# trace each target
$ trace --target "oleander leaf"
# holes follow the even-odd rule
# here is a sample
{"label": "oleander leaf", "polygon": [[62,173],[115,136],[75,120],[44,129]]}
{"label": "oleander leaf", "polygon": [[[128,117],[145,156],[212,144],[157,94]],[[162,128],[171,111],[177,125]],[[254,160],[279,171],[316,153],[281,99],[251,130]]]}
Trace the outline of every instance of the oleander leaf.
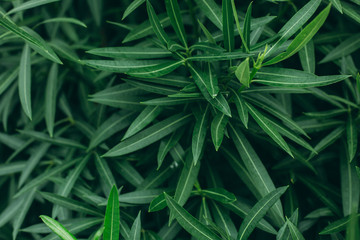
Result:
{"label": "oleander leaf", "polygon": [[318,87],[325,86],[336,83],[342,81],[346,79],[351,76],[345,75],[317,76],[313,74],[308,73],[292,69],[276,68],[262,68],[256,75],[252,82],[260,83],[265,85],[281,87],[299,88]]}
{"label": "oleander leaf", "polygon": [[[170,42],[170,40],[168,36],[164,30],[162,26],[162,24],[155,12],[154,9],[149,1],[146,2],[147,11],[149,19],[152,29],[155,33],[157,37],[162,43],[163,45],[168,46],[168,45]],[[171,22],[171,18],[169,16],[169,22]]]}
{"label": "oleander leaf", "polygon": [[266,53],[266,56],[269,56],[294,34],[306,23],[315,12],[322,1],[318,0],[312,0],[307,3],[307,4],[294,14],[290,20],[280,29],[278,35],[279,33],[280,37],[275,44],[272,45]]}
{"label": "oleander leaf", "polygon": [[215,117],[211,123],[211,133],[212,141],[215,147],[215,150],[218,151],[223,140],[225,132],[226,126],[229,120],[229,117],[222,113],[218,113]]}
{"label": "oleander leaf", "polygon": [[274,64],[284,60],[290,57],[296,53],[304,47],[313,37],[318,31],[324,23],[326,19],[329,14],[331,6],[331,4],[329,4],[326,8],[305,27],[294,39],[289,46],[285,52],[280,54],[268,61],[263,64],[264,66]]}
{"label": "oleander leaf", "polygon": [[152,126],[121,142],[117,145],[104,154],[104,157],[112,157],[124,155],[135,151],[143,148],[161,139],[185,124],[191,120],[191,114],[185,115],[181,113],[170,117],[160,122],[155,124]]}
{"label": "oleander leaf", "polygon": [[45,119],[48,132],[51,138],[52,137],[53,137],[54,126],[55,122],[56,106],[57,95],[58,89],[58,65],[54,63],[51,68],[49,72],[49,75],[47,80],[45,96]]}
{"label": "oleander leaf", "polygon": [[32,32],[32,30],[26,28],[26,29],[22,28],[18,26],[12,21],[2,13],[0,11],[0,13],[4,16],[0,17],[0,25],[21,38],[27,42],[33,49],[46,58],[47,58],[52,61],[59,64],[63,64],[62,63],[61,61],[50,47],[39,35],[34,35],[35,32]]}
{"label": "oleander leaf", "polygon": [[138,116],[131,124],[127,130],[122,140],[123,140],[132,136],[137,133],[143,129],[148,125],[161,113],[163,109],[161,107],[157,106],[147,106]]}
{"label": "oleander leaf", "polygon": [[165,193],[166,202],[172,213],[177,220],[180,225],[193,236],[200,240],[220,240],[221,238],[219,237],[207,227],[195,218],[183,208],[173,199]]}
{"label": "oleander leaf", "polygon": [[31,55],[30,49],[28,44],[25,44],[22,54],[19,69],[19,74],[18,85],[20,101],[22,106],[22,108],[25,113],[29,118],[31,120],[32,120],[32,116],[31,95],[31,60],[30,53]]}
{"label": "oleander leaf", "polygon": [[98,48],[87,51],[87,53],[99,56],[114,58],[118,58],[139,59],[150,59],[163,58],[168,57],[172,55],[170,51],[160,48],[153,48],[133,47],[110,47],[106,48]]}
{"label": "oleander leaf", "polygon": [[41,215],[40,217],[45,224],[54,232],[60,237],[64,240],[76,240],[76,238],[61,224],[57,221],[45,215]]}
{"label": "oleander leaf", "polygon": [[210,107],[209,104],[207,104],[204,111],[199,111],[200,118],[197,119],[194,128],[192,136],[192,146],[193,164],[196,165],[200,159],[202,155],[203,151],[208,127]]}
{"label": "oleander leaf", "polygon": [[221,8],[218,6],[214,0],[195,0],[196,4],[198,5],[200,9],[203,9],[204,14],[208,17],[211,22],[221,30],[223,29],[223,21]]}
{"label": "oleander leaf", "polygon": [[8,12],[5,14],[9,15],[17,12],[22,11],[33,8],[43,5],[48,4],[50,3],[60,1],[58,0],[30,0],[12,9]]}
{"label": "oleander leaf", "polygon": [[281,187],[271,192],[264,197],[258,202],[253,207],[245,218],[240,227],[237,238],[238,240],[247,239],[255,228],[257,223],[264,217],[267,212],[279,199],[282,195],[287,189],[289,187],[285,186],[287,187]]}
{"label": "oleander leaf", "polygon": [[106,208],[105,218],[104,223],[104,229],[103,238],[106,239],[113,240],[117,240],[119,239],[120,231],[120,215],[118,195],[118,191],[115,185],[113,185],[110,194],[108,198],[108,202]]}
{"label": "oleander leaf", "polygon": [[135,0],[130,3],[126,9],[123,14],[122,19],[123,20],[135,10],[146,1],[144,0]]}
{"label": "oleander leaf", "polygon": [[182,20],[182,17],[180,12],[180,8],[177,0],[165,0],[165,4],[168,16],[169,16],[171,24],[172,25],[175,32],[181,42],[185,48],[189,48],[187,46],[187,42],[185,30]]}

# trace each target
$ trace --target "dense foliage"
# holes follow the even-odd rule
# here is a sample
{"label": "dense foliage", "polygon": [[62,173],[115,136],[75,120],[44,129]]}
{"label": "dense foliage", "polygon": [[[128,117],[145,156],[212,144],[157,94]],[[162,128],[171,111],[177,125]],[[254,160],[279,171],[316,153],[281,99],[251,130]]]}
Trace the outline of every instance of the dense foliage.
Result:
{"label": "dense foliage", "polygon": [[360,40],[360,0],[316,0],[302,1],[280,0],[239,1],[229,0],[124,0],[120,1],[100,0],[2,0],[0,4],[0,188],[0,239],[135,239],[261,239],[360,239],[359,216],[360,178],[358,142],[360,94],[359,56]]}

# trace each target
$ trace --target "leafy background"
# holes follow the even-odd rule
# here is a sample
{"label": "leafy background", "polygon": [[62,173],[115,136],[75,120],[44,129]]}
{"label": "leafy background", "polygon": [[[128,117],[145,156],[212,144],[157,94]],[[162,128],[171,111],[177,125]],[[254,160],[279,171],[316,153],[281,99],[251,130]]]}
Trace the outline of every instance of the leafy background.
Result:
{"label": "leafy background", "polygon": [[359,58],[360,1],[356,0],[267,1],[201,0],[130,1],[72,0],[0,0],[0,187],[2,194],[0,201],[0,239],[272,239],[360,239],[358,218],[359,206],[358,132],[360,93]]}

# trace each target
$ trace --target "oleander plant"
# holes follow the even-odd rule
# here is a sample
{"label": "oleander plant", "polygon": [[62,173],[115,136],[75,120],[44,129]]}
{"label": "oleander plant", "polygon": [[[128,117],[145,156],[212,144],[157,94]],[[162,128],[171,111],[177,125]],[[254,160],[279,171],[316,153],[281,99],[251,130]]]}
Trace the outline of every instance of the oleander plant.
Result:
{"label": "oleander plant", "polygon": [[217,0],[0,0],[0,239],[9,240],[53,239],[126,240],[190,239],[207,240],[309,240],[360,239],[359,211],[360,179],[358,140],[360,117],[360,0],[257,0],[253,1]]}

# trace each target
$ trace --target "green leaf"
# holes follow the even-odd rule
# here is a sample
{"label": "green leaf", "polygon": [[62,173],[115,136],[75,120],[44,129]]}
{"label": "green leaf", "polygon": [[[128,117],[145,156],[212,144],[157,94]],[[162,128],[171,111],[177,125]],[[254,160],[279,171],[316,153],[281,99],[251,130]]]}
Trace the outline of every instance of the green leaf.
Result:
{"label": "green leaf", "polygon": [[357,151],[358,136],[357,135],[357,128],[354,119],[349,114],[348,120],[346,126],[347,145],[348,157],[348,161],[351,162],[354,158]]}
{"label": "green leaf", "polygon": [[[231,137],[234,142],[237,149],[248,171],[253,182],[261,197],[263,197],[268,194],[275,189],[274,184],[267,171],[265,167],[252,147],[243,134],[239,128],[235,128],[230,122],[229,125],[229,132]],[[272,218],[278,226],[283,225],[284,222],[283,213],[281,202],[278,202],[270,211]]]}
{"label": "green leaf", "polygon": [[25,136],[44,142],[47,142],[56,145],[68,147],[83,149],[86,149],[86,147],[76,141],[69,139],[58,137],[52,137],[54,138],[48,137],[50,136],[44,133],[28,130],[18,130],[18,132]]}
{"label": "green leaf", "polygon": [[[225,204],[223,205],[237,215],[244,219],[249,213],[251,209],[250,205],[249,205],[242,199],[238,199],[237,201],[230,203]],[[271,224],[264,219],[261,219],[257,224],[256,226],[257,228],[274,235],[278,234],[277,233],[277,231],[273,228]]]}
{"label": "green leaf", "polygon": [[331,61],[333,61],[337,59],[348,55],[354,52],[360,48],[360,42],[359,37],[360,39],[360,34],[355,34],[355,35],[343,41],[335,48],[326,55],[319,63],[325,63]]}
{"label": "green leaf", "polygon": [[321,2],[321,0],[312,0],[307,3],[307,4],[294,14],[290,20],[280,29],[278,35],[279,33],[280,37],[275,44],[273,44],[265,54],[265,56],[269,56],[277,49],[282,45],[294,34],[306,23],[315,12],[319,6]]}
{"label": "green leaf", "polygon": [[117,161],[115,170],[119,172],[123,178],[136,187],[138,187],[142,184],[144,180],[143,178],[137,170],[127,161]]}
{"label": "green leaf", "polygon": [[135,0],[130,3],[126,9],[123,14],[122,19],[123,20],[135,10],[146,1],[144,0]]}
{"label": "green leaf", "polygon": [[60,0],[30,0],[12,9],[8,12],[5,14],[8,15],[21,11],[22,11],[33,8],[43,5],[59,1]]}
{"label": "green leaf", "polygon": [[[86,166],[90,157],[90,155],[88,154],[79,162],[74,170],[69,173],[65,180],[64,184],[59,187],[58,194],[61,196],[66,197],[69,195],[80,175],[82,173]],[[60,206],[56,205],[53,208],[52,216],[55,217],[56,217]]]}
{"label": "green leaf", "polygon": [[350,163],[346,156],[345,151],[341,151],[340,162],[340,172],[342,200],[343,212],[344,216],[348,216],[354,213],[358,213],[360,194],[360,182],[356,172],[355,166],[354,162]]}
{"label": "green leaf", "polygon": [[281,187],[275,190],[274,190],[261,199],[260,201],[256,203],[249,213],[245,218],[240,227],[239,232],[237,238],[239,240],[247,239],[255,228],[257,223],[263,218],[268,210],[278,201],[282,194],[286,191],[288,187],[287,186],[285,187]]}
{"label": "green leaf", "polygon": [[[153,25],[152,21],[155,21],[155,16],[160,25],[157,27],[162,27],[160,26],[166,27],[170,25],[170,18],[165,14],[161,14],[157,17],[154,12],[152,6],[151,9],[151,19],[149,16],[149,20],[145,21],[132,29],[129,34],[125,37],[122,43],[124,43],[136,40],[150,35],[154,33]],[[149,7],[147,5],[148,12],[148,16],[149,14]],[[168,40],[170,39],[166,37],[164,37]]]}
{"label": "green leaf", "polygon": [[220,8],[216,3],[214,0],[195,0],[196,3],[205,15],[211,22],[221,30],[223,30],[223,23],[222,12]]}
{"label": "green leaf", "polygon": [[26,194],[25,195],[24,197],[25,199],[21,207],[18,211],[12,225],[13,225],[13,230],[12,235],[14,240],[16,239],[20,228],[24,221],[26,216],[27,215],[34,200],[35,194],[37,190],[37,188],[34,188]]}
{"label": "green leaf", "polygon": [[8,163],[0,164],[0,176],[4,176],[13,174],[14,173],[20,172],[24,169],[26,165],[26,161],[16,161],[18,162]]}
{"label": "green leaf", "polygon": [[30,181],[22,188],[15,194],[14,198],[21,196],[24,193],[36,187],[41,185],[43,183],[48,180],[52,177],[62,172],[73,165],[79,161],[79,159],[74,159],[74,160],[64,163],[59,166],[58,166],[39,175],[35,178]]}
{"label": "green leaf", "polygon": [[293,156],[289,147],[285,141],[275,128],[273,126],[270,121],[257,110],[251,105],[247,103],[245,103],[251,115],[258,124],[264,131],[266,133],[286,152],[291,156],[293,157]]}
{"label": "green leaf", "polygon": [[315,57],[315,50],[313,40],[311,40],[299,51],[299,55],[302,67],[306,72],[313,73],[314,75],[315,71],[316,60]]}
{"label": "green leaf", "polygon": [[92,49],[86,52],[88,53],[99,56],[114,58],[119,58],[140,59],[150,59],[163,58],[168,57],[172,55],[170,51],[160,48],[154,48],[134,47],[109,47],[105,48],[100,48]]}
{"label": "green leaf", "polygon": [[209,103],[222,112],[226,115],[231,117],[231,111],[229,106],[226,100],[221,93],[214,98],[212,98],[208,92],[206,86],[209,81],[207,78],[208,77],[206,73],[198,69],[191,65],[189,65],[190,71],[193,77],[196,84],[199,88],[202,94]]}
{"label": "green leaf", "polygon": [[200,193],[204,196],[225,204],[231,203],[235,201],[236,201],[236,199],[235,195],[222,188],[209,188],[207,189],[202,189]]}
{"label": "green leaf", "polygon": [[278,55],[272,59],[264,63],[263,66],[274,64],[284,60],[290,57],[296,53],[304,47],[313,37],[324,23],[330,11],[331,5],[330,3],[326,8],[305,27],[294,39],[289,46],[285,52]]}
{"label": "green leaf", "polygon": [[249,62],[249,58],[246,58],[245,60],[241,62],[241,63],[236,69],[235,74],[237,78],[240,82],[242,84],[247,87],[251,86],[250,85],[250,73]]}
{"label": "green leaf", "polygon": [[243,34],[245,42],[243,43],[248,47],[246,48],[250,49],[250,37],[251,23],[252,3],[254,2],[250,2],[250,3],[248,7],[245,15],[244,24]]}
{"label": "green leaf", "polygon": [[[191,45],[189,49],[193,51],[196,50],[198,50],[203,51],[208,53],[219,54],[225,52],[225,49],[224,49],[216,44],[216,43],[203,42],[199,42],[192,45]],[[208,34],[210,34],[209,32]]]}
{"label": "green leaf", "polygon": [[328,196],[329,190],[325,190],[321,188],[323,186],[319,186],[319,183],[309,179],[299,176],[296,177],[303,183],[312,191],[314,195],[316,195],[318,199],[324,203],[329,209],[337,215],[340,216],[341,214],[339,209],[333,198],[329,198]]}
{"label": "green leaf", "polygon": [[138,116],[131,124],[127,130],[123,138],[121,139],[123,140],[132,136],[137,133],[143,129],[148,125],[161,113],[163,109],[161,107],[157,106],[153,107],[154,106],[147,106]]}
{"label": "green leaf", "polygon": [[31,97],[31,66],[30,49],[28,44],[25,44],[22,54],[19,69],[20,67],[19,74],[18,87],[20,100],[22,107],[23,110],[30,120],[32,120],[32,116]]}
{"label": "green leaf", "polygon": [[290,231],[292,238],[292,239],[297,240],[305,240],[305,239],[297,227],[288,219],[287,218],[287,222],[286,222],[290,230]]}
{"label": "green leaf", "polygon": [[74,18],[63,17],[59,17],[57,18],[53,18],[45,20],[39,23],[35,26],[33,27],[35,28],[42,24],[52,23],[56,23],[60,22],[65,23],[70,23],[87,28],[86,24],[79,20]]}
{"label": "green leaf", "polygon": [[126,72],[126,74],[127,74],[134,77],[151,78],[156,77],[160,77],[170,73],[174,71],[182,65],[184,64],[184,60],[179,60],[181,61],[172,61],[163,63],[153,66],[146,67],[140,68],[134,68]]}
{"label": "green leaf", "polygon": [[180,206],[183,206],[186,202],[190,196],[192,190],[197,178],[200,168],[200,161],[198,164],[194,165],[192,154],[189,152],[187,155],[183,169],[182,169],[180,177],[177,183],[174,199]]}
{"label": "green leaf", "polygon": [[215,150],[218,151],[223,140],[224,135],[226,126],[228,122],[229,118],[229,117],[220,112],[216,115],[211,124],[211,133],[212,141],[215,147]]}
{"label": "green leaf", "polygon": [[209,78],[208,79],[209,81],[206,86],[209,93],[213,98],[217,96],[219,92],[218,80],[216,75],[214,74],[210,63],[208,63],[208,66],[207,66]]}
{"label": "green leaf", "polygon": [[113,60],[115,61],[107,60],[82,60],[83,63],[91,67],[99,70],[113,72],[120,73],[124,73],[138,68],[141,69],[148,67],[156,66],[162,61],[156,60],[133,60],[124,59],[120,60]]}
{"label": "green leaf", "polygon": [[134,114],[135,113],[129,112],[119,112],[121,113],[116,113],[114,114],[101,124],[98,128],[92,135],[88,150],[92,149],[97,146],[110,137],[125,128],[131,124]]}
{"label": "green leaf", "polygon": [[154,212],[159,211],[167,207],[165,196],[165,195],[166,194],[162,193],[160,194],[152,200],[149,206],[149,212]]}
{"label": "green leaf", "polygon": [[[317,153],[319,153],[323,150],[328,147],[333,143],[339,138],[341,137],[345,129],[342,125],[338,127],[331,132],[320,140],[314,148]],[[308,158],[308,160],[309,160],[315,156],[317,154],[312,152]]]}
{"label": "green leaf", "polygon": [[167,204],[172,213],[182,227],[193,236],[200,240],[219,240],[222,238],[220,238],[210,230],[210,229],[200,222],[189,213],[183,208],[173,199],[165,193],[165,196]]}
{"label": "green leaf", "polygon": [[168,137],[160,142],[159,150],[157,156],[158,168],[156,169],[160,169],[161,166],[163,161],[168,153],[179,141],[185,131],[184,131],[185,129],[184,128],[180,128],[180,129],[176,131]]}
{"label": "green leaf", "polygon": [[[346,229],[347,224],[349,224],[351,220],[351,218],[352,217],[348,216],[347,217],[340,219],[331,223],[326,227],[318,234],[323,235],[336,233],[342,231]],[[359,217],[359,214],[358,215]]]}
{"label": "green leaf", "polygon": [[178,105],[196,102],[204,99],[201,97],[181,97],[177,98],[173,97],[164,97],[160,98],[157,98],[146,101],[143,101],[142,104],[146,105],[150,105],[154,106],[158,105],[159,106],[169,106]]}
{"label": "green leaf", "polygon": [[10,85],[11,85],[18,75],[19,71],[19,68],[15,68],[14,70],[9,70],[0,75],[0,95],[7,90]]}
{"label": "green leaf", "polygon": [[223,25],[223,29],[224,43],[224,47],[228,52],[232,52],[234,49],[234,43],[235,45],[234,38],[234,21],[233,17],[232,12],[231,0],[225,0],[223,1],[222,2],[222,9]]}
{"label": "green leaf", "polygon": [[118,196],[118,191],[115,185],[114,184],[109,195],[108,202],[106,208],[105,218],[104,223],[104,229],[103,238],[106,239],[113,240],[117,240],[119,239],[120,225],[120,214]]}
{"label": "green leaf", "polygon": [[[168,46],[168,45],[170,42],[170,40],[168,36],[164,30],[159,19],[154,10],[150,2],[148,1],[146,1],[146,3],[147,11],[150,23],[152,27],[152,29],[155,33],[157,37],[161,42],[163,45]],[[170,17],[169,16],[169,21],[171,21]]]}
{"label": "green leaf", "polygon": [[234,95],[235,99],[234,99],[237,111],[240,119],[246,128],[248,128],[248,110],[245,104],[245,101],[241,95],[237,93],[234,89],[230,88],[230,90]]}
{"label": "green leaf", "polygon": [[165,0],[165,4],[168,16],[169,16],[171,24],[172,25],[175,32],[181,42],[185,47],[186,48],[188,48],[187,44],[186,35],[184,27],[182,20],[182,16],[181,15],[179,6],[177,0]]}
{"label": "green leaf", "polygon": [[343,14],[343,12],[341,2],[340,0],[330,0],[330,1],[338,11],[342,14]]}
{"label": "green leaf", "polygon": [[27,164],[26,168],[23,169],[20,177],[19,180],[18,186],[21,187],[29,177],[38,164],[39,162],[44,156],[48,150],[51,144],[45,143],[42,144],[34,148],[35,151],[31,154],[29,159],[27,160]]}
{"label": "green leaf", "polygon": [[111,190],[113,186],[116,186],[116,182],[111,170],[110,169],[106,161],[96,153],[95,154],[95,162],[96,168],[100,176],[100,180],[102,184],[104,191],[105,194],[107,195]]}
{"label": "green leaf", "polygon": [[76,238],[61,224],[55,220],[45,215],[41,215],[40,217],[45,224],[62,239],[65,240],[76,240]]}
{"label": "green leaf", "polygon": [[[212,44],[216,44],[216,42],[212,35],[208,30],[201,22],[198,18],[197,21],[199,25],[206,37],[208,41]],[[225,51],[224,49],[223,51]]]}
{"label": "green leaf", "polygon": [[164,191],[163,189],[147,189],[145,190],[135,190],[137,191],[121,194],[119,197],[119,201],[123,203],[138,204],[148,204],[152,202],[152,200]]}
{"label": "green leaf", "polygon": [[252,82],[256,82],[267,85],[271,86],[286,87],[297,88],[318,87],[330,85],[348,78],[351,76],[345,75],[318,76],[313,74],[304,72],[297,70],[292,69],[276,68],[262,68],[256,75]]}
{"label": "green leaf", "polygon": [[196,165],[200,159],[201,156],[203,152],[206,135],[208,126],[209,116],[209,104],[207,104],[205,110],[199,112],[200,118],[197,119],[194,128],[192,136],[192,146],[193,164]]}
{"label": "green leaf", "polygon": [[58,66],[55,62],[50,69],[47,81],[45,95],[45,118],[47,129],[49,133],[50,137],[53,137],[53,132],[55,119],[56,109],[57,90],[58,84]]}
{"label": "green leaf", "polygon": [[66,208],[67,209],[75,211],[82,213],[100,217],[103,217],[103,213],[99,210],[89,205],[82,202],[65,197],[61,196],[60,195],[46,192],[40,192],[41,196],[52,203]]}
{"label": "green leaf", "polygon": [[211,201],[211,208],[214,218],[215,224],[223,230],[224,232],[225,233],[221,234],[224,239],[225,235],[227,239],[228,238],[235,239],[237,232],[236,228],[231,218],[230,219],[230,215],[229,211],[222,206],[217,204],[216,202]]}
{"label": "green leaf", "polygon": [[137,216],[131,228],[130,235],[129,233],[130,237],[129,240],[140,240],[141,232],[141,211],[140,211]]}
{"label": "green leaf", "polygon": [[197,55],[190,57],[187,58],[187,61],[202,61],[211,62],[225,60],[240,59],[252,56],[252,54],[242,53],[244,52],[238,51],[234,51],[232,52],[228,52],[216,54],[207,54]]}
{"label": "green leaf", "polygon": [[4,16],[0,17],[0,25],[21,38],[27,42],[33,49],[46,58],[47,58],[52,61],[59,64],[63,64],[54,52],[42,38],[38,35],[35,36],[32,31],[32,30],[21,28],[19,27],[2,13],[0,11],[0,13]]}
{"label": "green leaf", "polygon": [[360,23],[360,14],[359,12],[354,5],[350,4],[346,2],[342,2],[342,5],[344,14],[348,16],[358,23]]}
{"label": "green leaf", "polygon": [[138,133],[130,138],[123,141],[114,147],[104,154],[104,157],[114,157],[124,155],[135,151],[143,148],[159,140],[174,131],[178,128],[189,122],[191,118],[191,114],[183,115],[185,114],[177,114],[162,121]]}

